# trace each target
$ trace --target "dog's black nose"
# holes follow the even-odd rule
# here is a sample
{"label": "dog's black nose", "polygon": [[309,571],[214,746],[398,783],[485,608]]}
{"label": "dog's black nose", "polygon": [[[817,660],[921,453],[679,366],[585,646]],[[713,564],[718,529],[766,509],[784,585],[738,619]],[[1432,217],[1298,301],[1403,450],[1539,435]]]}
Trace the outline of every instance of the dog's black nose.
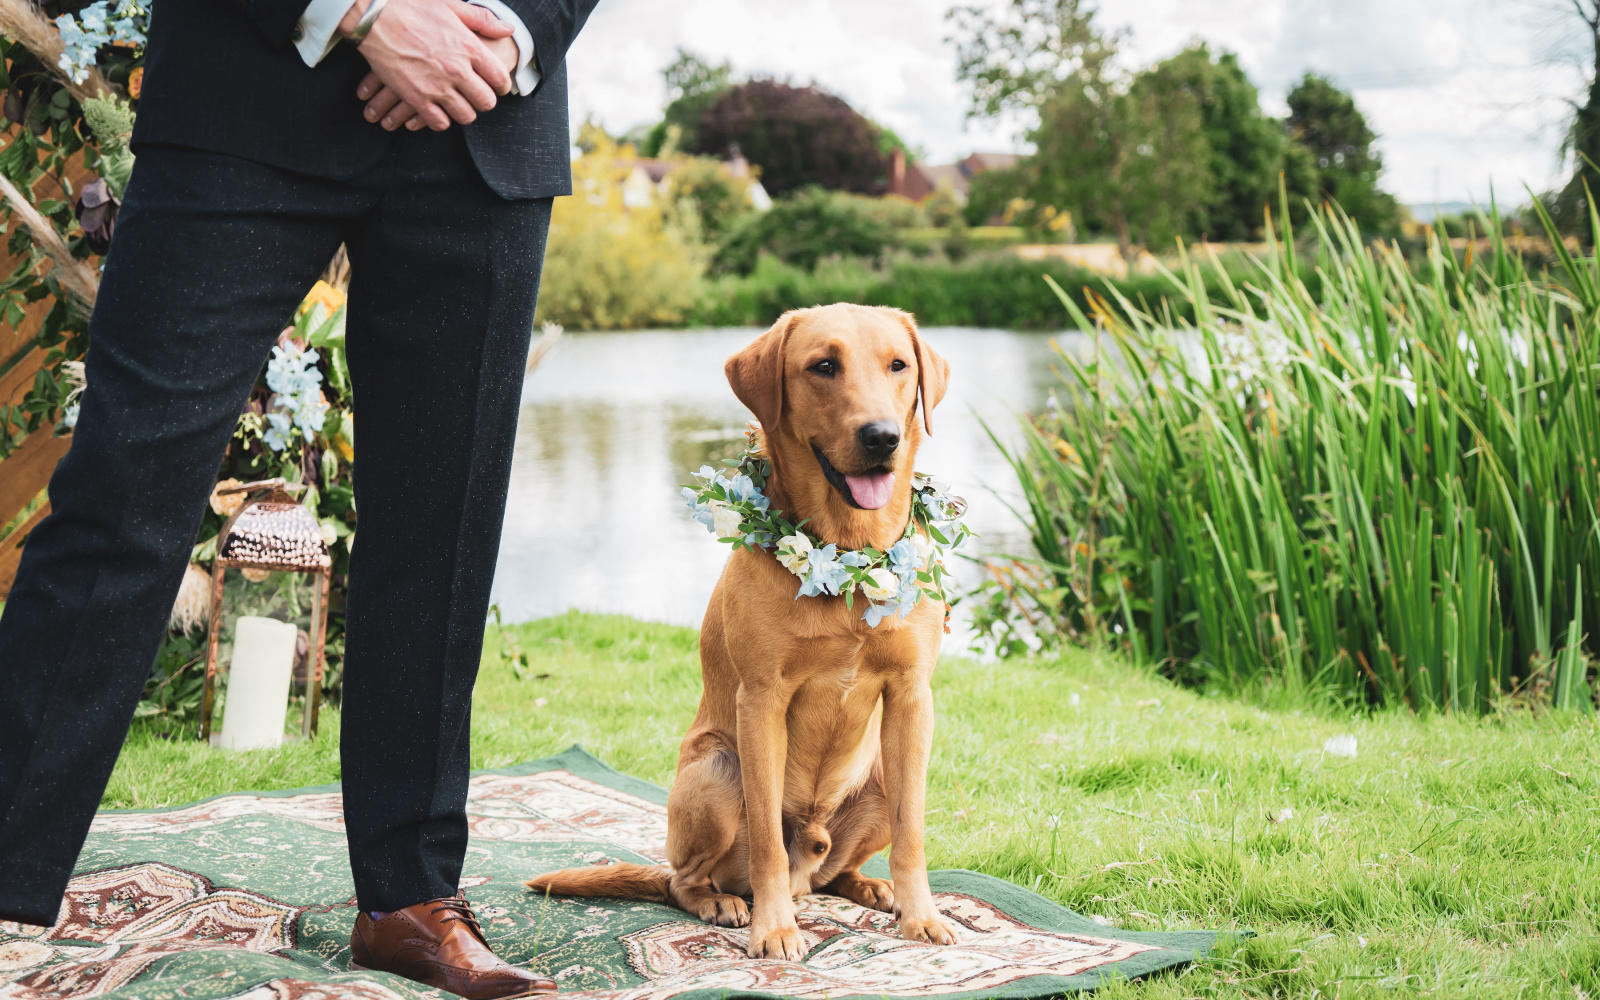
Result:
{"label": "dog's black nose", "polygon": [[881,461],[893,454],[900,441],[900,433],[897,425],[890,421],[875,421],[863,425],[858,431],[858,439],[865,453],[874,461]]}

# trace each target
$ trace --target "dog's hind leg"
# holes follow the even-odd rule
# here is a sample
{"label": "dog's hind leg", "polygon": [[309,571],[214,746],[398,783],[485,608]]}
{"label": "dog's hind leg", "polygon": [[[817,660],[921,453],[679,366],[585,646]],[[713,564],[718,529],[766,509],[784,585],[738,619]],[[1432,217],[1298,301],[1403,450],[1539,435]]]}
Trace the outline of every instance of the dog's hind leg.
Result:
{"label": "dog's hind leg", "polygon": [[736,753],[718,734],[707,732],[691,735],[684,745],[681,765],[668,799],[668,858],[673,870],[668,886],[669,902],[707,922],[727,927],[744,927],[750,923],[750,908],[743,898],[725,889],[744,891],[748,881],[745,871],[747,849],[738,842],[744,826],[739,766]]}
{"label": "dog's hind leg", "polygon": [[862,875],[859,868],[890,843],[890,826],[888,808],[880,779],[875,773],[864,786],[843,803],[829,824],[833,842],[832,854],[813,879],[813,884],[822,891],[848,899],[863,906],[887,912],[895,912],[895,899],[892,884],[889,880]]}

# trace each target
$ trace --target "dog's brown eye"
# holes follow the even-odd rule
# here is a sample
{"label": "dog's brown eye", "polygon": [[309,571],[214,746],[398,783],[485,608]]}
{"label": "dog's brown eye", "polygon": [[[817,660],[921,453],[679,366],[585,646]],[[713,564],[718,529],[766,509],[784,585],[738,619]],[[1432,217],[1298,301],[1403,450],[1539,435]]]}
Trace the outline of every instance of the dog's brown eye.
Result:
{"label": "dog's brown eye", "polygon": [[835,362],[830,359],[823,359],[809,366],[808,370],[823,376],[831,376],[837,373],[838,367]]}
{"label": "dog's brown eye", "polygon": [[895,359],[889,367],[892,372],[899,372],[905,370],[908,366],[903,360]]}

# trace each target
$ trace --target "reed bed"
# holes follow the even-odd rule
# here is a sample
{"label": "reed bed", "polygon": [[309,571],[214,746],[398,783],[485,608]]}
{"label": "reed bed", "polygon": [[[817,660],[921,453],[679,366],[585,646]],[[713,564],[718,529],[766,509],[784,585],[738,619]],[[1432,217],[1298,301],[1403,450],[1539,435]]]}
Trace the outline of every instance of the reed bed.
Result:
{"label": "reed bed", "polygon": [[1125,646],[1183,681],[1348,702],[1476,712],[1510,699],[1567,709],[1593,706],[1600,564],[1600,265],[1561,246],[1553,270],[1535,274],[1505,246],[1497,213],[1482,217],[1493,253],[1457,256],[1436,236],[1421,259],[1409,260],[1394,245],[1368,244],[1336,208],[1315,215],[1302,249],[1286,227],[1245,281],[1191,252],[1167,276],[1194,319],[1187,324],[1107,290],[1084,310],[1066,293],[1060,301],[1078,325],[1095,331],[1088,349],[1061,350],[1060,406],[1027,420],[1021,445],[1003,448],[1021,481],[1035,555],[996,570],[989,625],[1000,634],[1025,620],[1045,642],[1081,637]]}

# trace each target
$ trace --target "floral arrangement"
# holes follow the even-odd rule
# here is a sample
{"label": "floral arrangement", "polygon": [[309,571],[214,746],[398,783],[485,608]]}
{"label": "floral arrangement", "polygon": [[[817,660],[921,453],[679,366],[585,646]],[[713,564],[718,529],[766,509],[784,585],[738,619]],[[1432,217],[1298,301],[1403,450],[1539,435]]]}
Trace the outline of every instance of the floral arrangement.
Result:
{"label": "floral arrangement", "polygon": [[[63,42],[63,50],[57,65],[76,83],[84,83],[93,71],[99,68],[101,51],[108,46],[118,47],[130,52],[141,52],[145,44],[149,20],[150,0],[99,0],[79,10],[76,16],[70,13],[61,13],[55,21]],[[137,98],[137,86],[133,86],[132,96]]]}
{"label": "floral arrangement", "polygon": [[[97,296],[100,260],[113,238],[119,204],[134,164],[128,144],[142,91],[145,35],[153,0],[0,0],[0,166],[0,227],[10,251],[24,259],[0,286],[0,314],[15,329],[27,314],[38,318],[35,335],[0,365],[27,356],[45,358],[29,387],[12,400],[0,400],[0,461],[34,433],[71,433],[78,417],[88,316]],[[280,476],[305,488],[299,499],[317,518],[334,559],[325,686],[336,691],[342,673],[344,581],[354,537],[355,514],[351,475],[354,452],[352,400],[344,350],[346,264],[341,253],[288,322],[240,417],[219,473],[218,488]],[[202,522],[165,640],[138,714],[161,717],[176,726],[198,711],[210,597],[209,570],[219,530],[238,498],[215,493]],[[302,599],[291,587],[268,584],[264,598],[285,606]]]}
{"label": "floral arrangement", "polygon": [[704,465],[695,476],[699,485],[683,487],[682,494],[695,520],[732,547],[770,550],[781,565],[800,580],[796,597],[842,596],[851,609],[858,589],[868,602],[862,617],[870,627],[877,627],[885,617],[909,614],[925,596],[942,604],[948,619],[950,605],[944,556],[972,535],[962,520],[966,501],[948,494],[942,484],[922,474],[914,474],[911,517],[899,539],[885,551],[870,547],[840,551],[835,543],[824,543],[804,528],[805,522],[793,523],[773,508],[763,490],[773,468],[754,424],[747,433],[747,447],[742,458],[726,460],[730,475]]}
{"label": "floral arrangement", "polygon": [[[7,233],[6,249],[21,261],[0,287],[0,311],[14,329],[31,315],[34,334],[20,351],[41,351],[46,360],[26,390],[0,402],[0,461],[34,432],[53,426],[59,434],[72,430],[75,409],[68,405],[81,388],[80,363],[87,346],[86,323],[98,292],[99,257],[107,251],[133,160],[128,146],[142,85],[145,35],[152,0],[0,0],[0,142],[0,230]],[[0,358],[0,368],[22,357]]]}

